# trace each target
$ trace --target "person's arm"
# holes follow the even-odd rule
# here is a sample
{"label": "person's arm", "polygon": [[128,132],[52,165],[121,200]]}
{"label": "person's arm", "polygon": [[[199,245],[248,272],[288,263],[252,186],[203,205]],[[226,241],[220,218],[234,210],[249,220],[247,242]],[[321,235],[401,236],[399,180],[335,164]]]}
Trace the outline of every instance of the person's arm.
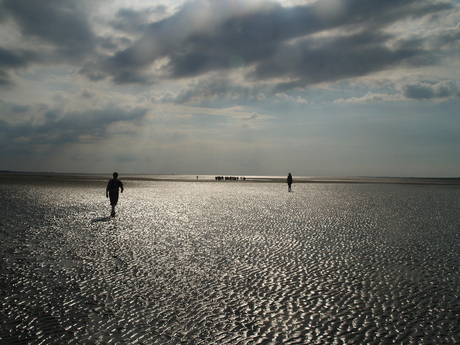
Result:
{"label": "person's arm", "polygon": [[108,184],[107,183],[106,192],[106,196],[108,199],[109,193],[108,195],[109,191],[109,188],[110,180]]}

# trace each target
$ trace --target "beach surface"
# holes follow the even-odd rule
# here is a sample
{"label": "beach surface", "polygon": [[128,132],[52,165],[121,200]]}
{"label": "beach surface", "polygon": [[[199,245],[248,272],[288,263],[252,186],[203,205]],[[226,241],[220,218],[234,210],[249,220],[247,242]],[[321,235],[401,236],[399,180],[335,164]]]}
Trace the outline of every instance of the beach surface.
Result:
{"label": "beach surface", "polygon": [[1,297],[0,342],[6,344],[437,344],[460,344],[460,187],[455,179],[390,181],[349,178],[294,180],[293,192],[289,193],[281,177],[249,177],[244,181],[213,181],[213,176],[119,176],[125,185],[114,219],[110,217],[110,207],[104,193],[108,177],[96,175],[26,174],[0,174],[0,230],[2,258],[0,276]]}

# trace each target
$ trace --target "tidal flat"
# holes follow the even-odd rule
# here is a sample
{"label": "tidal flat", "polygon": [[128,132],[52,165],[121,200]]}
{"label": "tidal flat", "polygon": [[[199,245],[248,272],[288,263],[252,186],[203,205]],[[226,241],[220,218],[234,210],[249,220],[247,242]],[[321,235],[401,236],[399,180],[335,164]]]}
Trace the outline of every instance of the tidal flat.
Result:
{"label": "tidal flat", "polygon": [[105,197],[106,179],[98,176],[56,178],[40,175],[0,179],[1,297],[0,342],[6,344],[390,344],[460,344],[460,185],[445,183],[372,183],[343,183],[331,180],[295,182],[289,194],[286,185],[277,180],[214,181],[187,179],[121,178],[126,190],[121,194],[116,217],[111,219],[109,202]]}

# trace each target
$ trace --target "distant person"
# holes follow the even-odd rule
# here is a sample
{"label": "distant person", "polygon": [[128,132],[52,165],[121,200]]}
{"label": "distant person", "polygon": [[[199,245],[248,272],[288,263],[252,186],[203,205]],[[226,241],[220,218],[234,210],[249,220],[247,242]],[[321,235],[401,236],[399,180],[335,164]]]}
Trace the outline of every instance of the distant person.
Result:
{"label": "distant person", "polygon": [[115,207],[117,204],[119,196],[119,190],[120,190],[122,194],[124,189],[123,187],[123,183],[119,180],[118,179],[118,174],[119,173],[115,172],[113,174],[113,178],[109,180],[106,190],[106,197],[109,198],[110,196],[110,203],[112,207],[111,216],[115,218]]}
{"label": "distant person", "polygon": [[287,177],[287,180],[286,181],[288,185],[288,192],[291,192],[291,186],[293,182],[293,179],[291,173],[289,173]]}

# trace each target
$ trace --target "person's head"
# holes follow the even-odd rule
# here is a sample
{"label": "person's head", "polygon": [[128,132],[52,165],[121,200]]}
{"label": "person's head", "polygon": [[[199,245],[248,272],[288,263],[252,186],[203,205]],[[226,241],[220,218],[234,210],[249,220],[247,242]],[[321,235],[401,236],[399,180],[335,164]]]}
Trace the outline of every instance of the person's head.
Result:
{"label": "person's head", "polygon": [[118,177],[118,173],[116,172],[113,173],[113,178],[117,179],[116,178]]}

